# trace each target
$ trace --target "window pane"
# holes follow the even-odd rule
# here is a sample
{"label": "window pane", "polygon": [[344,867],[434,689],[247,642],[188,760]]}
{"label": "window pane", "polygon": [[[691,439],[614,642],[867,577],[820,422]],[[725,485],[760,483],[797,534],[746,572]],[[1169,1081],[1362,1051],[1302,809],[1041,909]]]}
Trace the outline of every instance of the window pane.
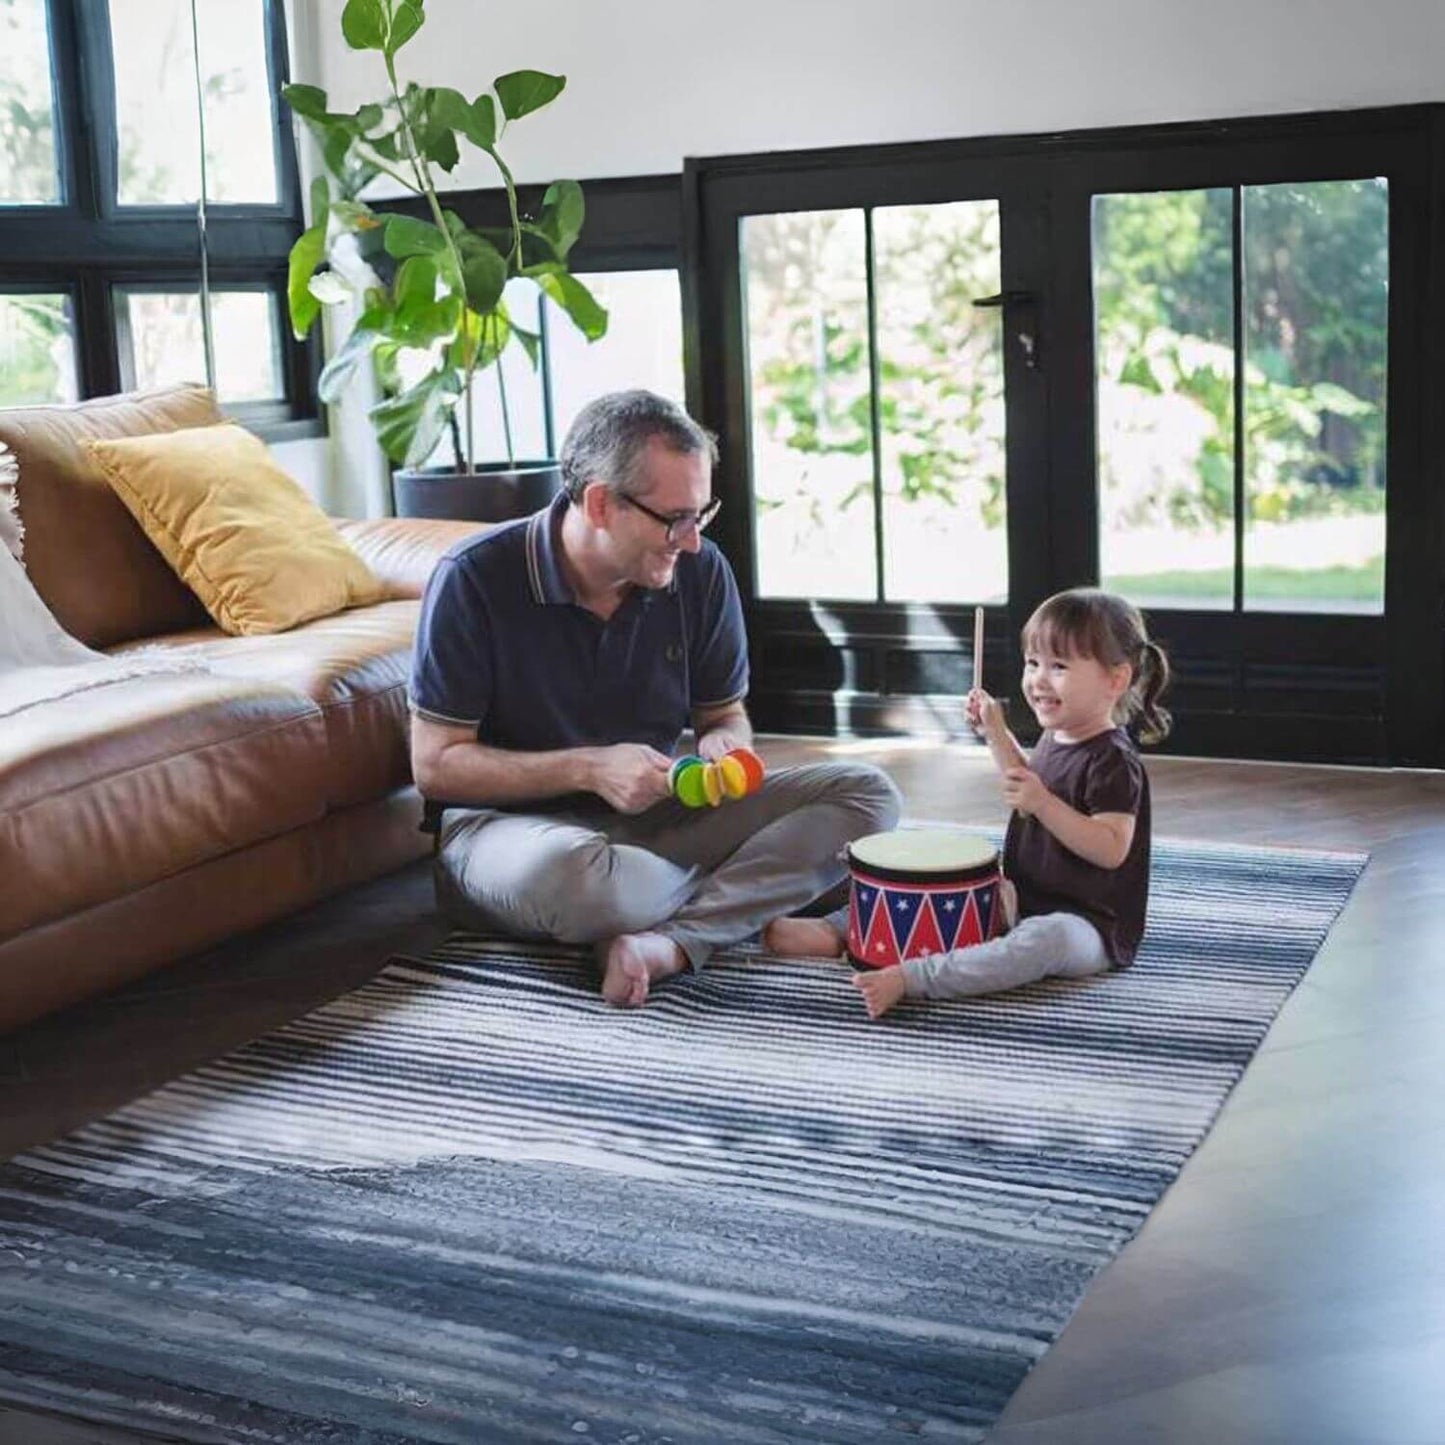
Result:
{"label": "window pane", "polygon": [[0,296],[0,406],[34,403],[71,402],[77,399],[72,310],[68,294],[15,293]]}
{"label": "window pane", "polygon": [[1101,574],[1103,585],[1149,607],[1232,608],[1234,591],[1234,403],[1232,190],[1224,189],[1098,196],[1092,205]]}
{"label": "window pane", "polygon": [[758,592],[759,596],[872,600],[877,591],[864,226],[863,212],[854,210],[745,217],[742,224],[743,285],[745,289]]}
{"label": "window pane", "polygon": [[1244,273],[1246,324],[1246,512],[1244,600],[1250,610],[1298,610],[1381,613],[1384,605],[1388,195],[1384,179],[1248,187],[1243,192]]}
{"label": "window pane", "polygon": [[[192,204],[200,195],[200,150],[189,0],[149,0],[110,6],[119,142],[118,203],[123,204]],[[198,11],[202,87],[205,100],[207,198],[214,202],[275,204],[277,193],[273,140],[275,125],[267,59],[264,0],[228,0],[223,4],[203,4]]]}
{"label": "window pane", "polygon": [[874,212],[875,306],[879,359],[885,597],[902,601],[1005,601],[1008,588],[1005,513],[1004,396],[1001,317],[998,309],[976,310],[973,300],[1000,291],[999,214],[996,200],[928,206],[882,208]]}
{"label": "window pane", "polygon": [[591,344],[553,302],[547,301],[548,346],[556,443],[559,448],[576,414],[590,399],[619,389],[644,388],[685,404],[685,390],[682,351],[681,308],[678,272],[666,270],[578,274],[609,314],[607,333]]}
{"label": "window pane", "polygon": [[0,205],[58,203],[60,195],[55,144],[48,28],[45,0],[0,0]]}
{"label": "window pane", "polygon": [[[126,388],[150,388],[184,382],[204,382],[206,374],[200,292],[161,292],[121,288],[117,292],[121,370]],[[222,403],[284,399],[280,341],[274,295],[266,290],[221,290],[211,293],[217,396]]]}

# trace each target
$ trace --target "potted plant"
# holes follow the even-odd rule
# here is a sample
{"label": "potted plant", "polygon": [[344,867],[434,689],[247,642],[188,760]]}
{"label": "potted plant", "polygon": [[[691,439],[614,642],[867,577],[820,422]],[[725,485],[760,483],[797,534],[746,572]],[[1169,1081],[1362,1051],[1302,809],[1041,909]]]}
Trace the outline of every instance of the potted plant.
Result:
{"label": "potted plant", "polygon": [[[326,172],[311,183],[311,223],[290,254],[288,300],[293,330],[302,339],[326,306],[356,301],[360,310],[349,337],[320,373],[321,400],[333,403],[361,364],[372,364],[383,397],[370,411],[380,446],[399,468],[392,482],[398,515],[465,515],[485,521],[523,514],[545,504],[560,484],[556,463],[516,461],[504,379],[496,366],[508,462],[478,466],[471,405],[473,384],[515,341],[537,365],[541,337],[518,323],[505,306],[503,290],[512,278],[529,278],[593,341],[606,332],[607,313],[568,269],[568,255],[583,225],[584,200],[576,181],[557,181],[547,188],[536,215],[521,215],[514,180],[497,147],[506,125],[550,103],[564,89],[565,77],[528,70],[507,73],[470,101],[454,89],[400,82],[395,56],[424,24],[423,0],[347,0],[340,20],[344,38],[356,50],[380,53],[390,93],[349,113],[330,111],[324,90],[308,85],[286,85],[281,95],[317,136]],[[464,143],[478,147],[493,158],[505,186],[510,224],[501,228],[474,228],[443,206],[435,175],[455,169]],[[361,198],[368,184],[385,175],[423,201],[428,218],[376,211]],[[449,432],[456,461],[453,468],[419,470]]]}

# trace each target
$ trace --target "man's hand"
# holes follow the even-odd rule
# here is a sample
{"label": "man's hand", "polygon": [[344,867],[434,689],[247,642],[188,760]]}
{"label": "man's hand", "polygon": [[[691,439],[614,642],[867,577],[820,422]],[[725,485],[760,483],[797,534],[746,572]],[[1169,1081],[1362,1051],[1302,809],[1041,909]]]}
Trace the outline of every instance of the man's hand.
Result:
{"label": "man's hand", "polygon": [[1002,705],[993,697],[981,689],[972,689],[967,696],[965,711],[966,722],[986,741],[997,741],[1006,734],[1007,728]]}
{"label": "man's hand", "polygon": [[1026,815],[1036,815],[1052,796],[1049,790],[1032,770],[1026,767],[1011,767],[1004,773],[1003,792],[1004,800],[1009,806]]}
{"label": "man's hand", "polygon": [[589,790],[597,794],[619,812],[626,814],[641,813],[668,795],[668,775],[670,759],[647,745],[624,743],[596,749],[588,783]]}
{"label": "man's hand", "polygon": [[697,743],[697,754],[706,761],[715,762],[733,749],[751,747],[751,739],[732,734],[724,729],[715,729],[699,739]]}

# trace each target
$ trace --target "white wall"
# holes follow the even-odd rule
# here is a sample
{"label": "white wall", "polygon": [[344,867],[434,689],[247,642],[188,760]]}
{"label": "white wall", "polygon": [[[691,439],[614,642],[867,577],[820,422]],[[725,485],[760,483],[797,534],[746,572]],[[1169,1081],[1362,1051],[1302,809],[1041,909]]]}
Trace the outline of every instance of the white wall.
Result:
{"label": "white wall", "polygon": [[[523,119],[507,138],[503,154],[521,180],[676,172],[686,156],[1039,131],[1445,100],[1445,0],[880,0],[530,0],[505,6],[469,0],[427,0],[425,27],[397,58],[403,79],[454,86],[470,96],[508,69],[533,68],[567,74],[569,88],[549,109]],[[345,109],[375,97],[385,82],[379,56],[349,51],[339,33],[343,0],[296,0],[312,7],[318,69],[302,78],[322,84]],[[486,163],[471,159],[455,173],[458,187],[497,184]]]}
{"label": "white wall", "polygon": [[[506,6],[471,0],[427,0],[425,26],[397,58],[402,79],[453,86],[471,97],[509,69],[532,68],[567,74],[568,90],[548,109],[523,119],[507,136],[502,151],[520,181],[676,172],[688,156],[1032,132],[1445,100],[1445,0],[822,0],[526,0]],[[349,50],[339,32],[344,0],[295,0],[294,76],[327,89],[335,109],[352,109],[385,93],[380,56]],[[334,511],[368,515],[383,507],[386,476],[359,403],[333,422],[325,500]],[[498,185],[496,171],[474,153],[454,172],[454,188]]]}

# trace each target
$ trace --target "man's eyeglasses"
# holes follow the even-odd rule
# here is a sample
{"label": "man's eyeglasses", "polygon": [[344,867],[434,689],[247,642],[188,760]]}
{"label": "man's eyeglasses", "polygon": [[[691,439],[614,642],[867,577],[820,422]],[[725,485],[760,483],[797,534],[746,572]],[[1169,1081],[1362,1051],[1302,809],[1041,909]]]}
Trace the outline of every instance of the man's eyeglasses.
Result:
{"label": "man's eyeglasses", "polygon": [[619,498],[664,526],[666,530],[665,539],[668,545],[673,545],[694,531],[700,533],[715,519],[722,505],[721,498],[712,498],[699,513],[687,512],[669,515],[659,512],[624,492],[616,492]]}

